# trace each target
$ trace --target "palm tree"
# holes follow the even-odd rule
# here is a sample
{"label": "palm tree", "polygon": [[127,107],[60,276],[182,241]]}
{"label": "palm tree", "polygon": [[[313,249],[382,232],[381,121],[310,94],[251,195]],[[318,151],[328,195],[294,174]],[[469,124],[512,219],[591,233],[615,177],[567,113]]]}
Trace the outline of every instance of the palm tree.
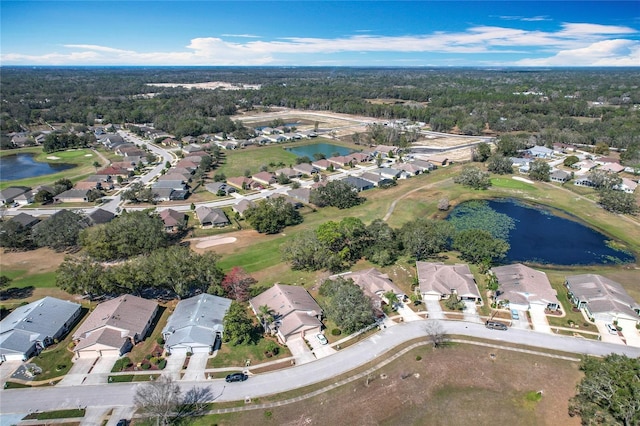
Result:
{"label": "palm tree", "polygon": [[259,316],[265,333],[267,333],[270,324],[273,320],[273,315],[269,306],[267,305],[263,305],[259,307]]}
{"label": "palm tree", "polygon": [[389,291],[383,294],[383,296],[387,299],[388,304],[393,308],[399,301],[399,299],[397,295],[393,291]]}

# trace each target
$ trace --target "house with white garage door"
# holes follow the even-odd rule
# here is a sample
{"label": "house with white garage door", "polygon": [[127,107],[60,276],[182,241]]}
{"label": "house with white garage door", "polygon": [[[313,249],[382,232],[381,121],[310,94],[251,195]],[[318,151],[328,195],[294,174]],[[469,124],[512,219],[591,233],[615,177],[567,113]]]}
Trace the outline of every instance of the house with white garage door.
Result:
{"label": "house with white garage door", "polygon": [[224,318],[233,300],[208,294],[202,294],[187,299],[181,300],[168,320],[162,334],[165,341],[165,349],[169,354],[202,353],[212,352],[217,342],[222,342],[224,328],[223,324]]}
{"label": "house with white garage door", "polygon": [[74,351],[79,358],[106,356],[119,356],[129,351],[136,344],[145,338],[156,315],[158,308],[157,302],[130,295],[124,295],[99,304],[74,333],[73,339],[76,343]]}
{"label": "house with white garage door", "polygon": [[361,288],[366,296],[371,300],[374,307],[381,308],[383,303],[389,303],[385,295],[390,292],[394,293],[399,301],[403,301],[406,296],[403,291],[396,286],[390,279],[388,275],[381,272],[374,268],[354,272],[349,272],[331,276],[328,278],[335,279],[340,276],[346,280],[351,279],[355,285]]}
{"label": "house with white garage door", "polygon": [[71,302],[51,297],[45,297],[26,305],[18,307],[0,322],[0,361],[7,361],[14,360],[25,361],[56,341],[62,339],[81,315],[81,305]]}
{"label": "house with white garage door", "polygon": [[302,287],[275,283],[277,284],[249,301],[251,307],[256,316],[260,317],[261,307],[266,306],[273,316],[277,337],[281,343],[286,344],[288,339],[295,336],[302,336],[306,333],[319,333],[323,326],[321,320],[322,310],[313,297]]}
{"label": "house with white garage door", "polygon": [[499,305],[520,311],[535,310],[537,311],[547,309],[554,311],[560,309],[560,303],[557,297],[556,290],[553,289],[545,273],[518,263],[519,264],[508,265],[492,268],[491,271],[495,276],[498,282],[498,288],[494,296],[495,300]]}
{"label": "house with white garage door", "polygon": [[467,264],[446,265],[440,262],[425,262],[417,261],[416,266],[419,286],[421,295],[423,300],[435,300],[448,299],[451,295],[455,295],[461,300],[482,303],[482,299],[473,275]]}
{"label": "house with white garage door", "polygon": [[610,323],[621,320],[629,320],[635,322],[636,324],[640,322],[640,306],[624,289],[619,283],[600,275],[592,274],[584,274],[580,275],[566,276],[565,286],[568,290],[570,299],[575,306],[580,309],[584,309],[589,318]]}

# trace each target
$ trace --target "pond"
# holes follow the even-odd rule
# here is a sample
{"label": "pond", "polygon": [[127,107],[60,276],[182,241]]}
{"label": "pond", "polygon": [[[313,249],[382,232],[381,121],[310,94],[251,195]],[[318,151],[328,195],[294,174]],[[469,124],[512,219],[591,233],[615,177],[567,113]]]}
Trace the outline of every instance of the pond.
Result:
{"label": "pond", "polygon": [[535,207],[510,199],[487,200],[488,206],[497,213],[505,215],[511,218],[514,226],[508,230],[508,241],[511,247],[504,260],[505,263],[528,262],[562,265],[582,265],[628,263],[635,261],[634,255],[614,248],[609,245],[610,238],[599,232],[577,221],[553,214],[551,210],[540,207]]}
{"label": "pond", "polygon": [[67,164],[61,163],[57,164],[34,161],[34,154],[24,153],[6,156],[0,158],[0,181],[9,181],[52,174],[75,167],[73,164]]}
{"label": "pond", "polygon": [[286,150],[291,152],[300,157],[306,156],[313,160],[313,154],[318,153],[323,154],[327,158],[334,156],[336,154],[343,156],[349,154],[354,150],[341,146],[332,144],[322,143],[317,143],[308,145],[286,148]]}

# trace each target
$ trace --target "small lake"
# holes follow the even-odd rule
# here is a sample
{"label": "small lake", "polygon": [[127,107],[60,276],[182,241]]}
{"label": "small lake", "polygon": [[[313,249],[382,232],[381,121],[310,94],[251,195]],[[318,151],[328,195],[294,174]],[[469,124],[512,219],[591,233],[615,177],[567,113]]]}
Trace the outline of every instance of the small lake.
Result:
{"label": "small lake", "polygon": [[38,162],[34,160],[34,154],[21,153],[14,155],[10,155],[0,158],[0,181],[8,181],[46,175],[55,173],[75,167],[76,165],[60,163],[56,164],[43,162]]}
{"label": "small lake", "polygon": [[341,156],[344,156],[354,151],[342,146],[324,143],[317,143],[315,144],[285,148],[286,150],[291,152],[300,157],[306,156],[313,160],[313,155],[317,153],[323,154],[327,158],[334,156],[336,153]]}
{"label": "small lake", "polygon": [[509,237],[508,241],[511,247],[506,256],[503,263],[528,262],[562,265],[582,265],[628,263],[635,261],[634,255],[611,247],[607,243],[610,239],[605,235],[579,222],[555,215],[552,211],[541,207],[535,207],[510,199],[487,201],[488,205],[497,212],[511,217],[515,223],[515,227],[509,231]]}

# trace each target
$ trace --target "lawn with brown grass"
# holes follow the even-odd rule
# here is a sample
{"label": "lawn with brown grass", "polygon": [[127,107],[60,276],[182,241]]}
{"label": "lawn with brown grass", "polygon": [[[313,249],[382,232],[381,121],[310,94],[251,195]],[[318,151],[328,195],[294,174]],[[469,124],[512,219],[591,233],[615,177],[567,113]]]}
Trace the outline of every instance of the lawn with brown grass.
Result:
{"label": "lawn with brown grass", "polygon": [[[369,380],[363,378],[315,397],[277,408],[261,409],[227,415],[207,416],[195,424],[263,424],[283,425],[306,424],[310,425],[341,424],[375,425],[382,424],[469,425],[515,424],[520,425],[580,425],[579,419],[568,417],[568,399],[574,395],[575,387],[581,376],[577,363],[505,350],[471,348],[465,344],[436,350],[426,347],[415,349],[369,376]],[[542,391],[541,397],[537,396],[538,391]]]}

